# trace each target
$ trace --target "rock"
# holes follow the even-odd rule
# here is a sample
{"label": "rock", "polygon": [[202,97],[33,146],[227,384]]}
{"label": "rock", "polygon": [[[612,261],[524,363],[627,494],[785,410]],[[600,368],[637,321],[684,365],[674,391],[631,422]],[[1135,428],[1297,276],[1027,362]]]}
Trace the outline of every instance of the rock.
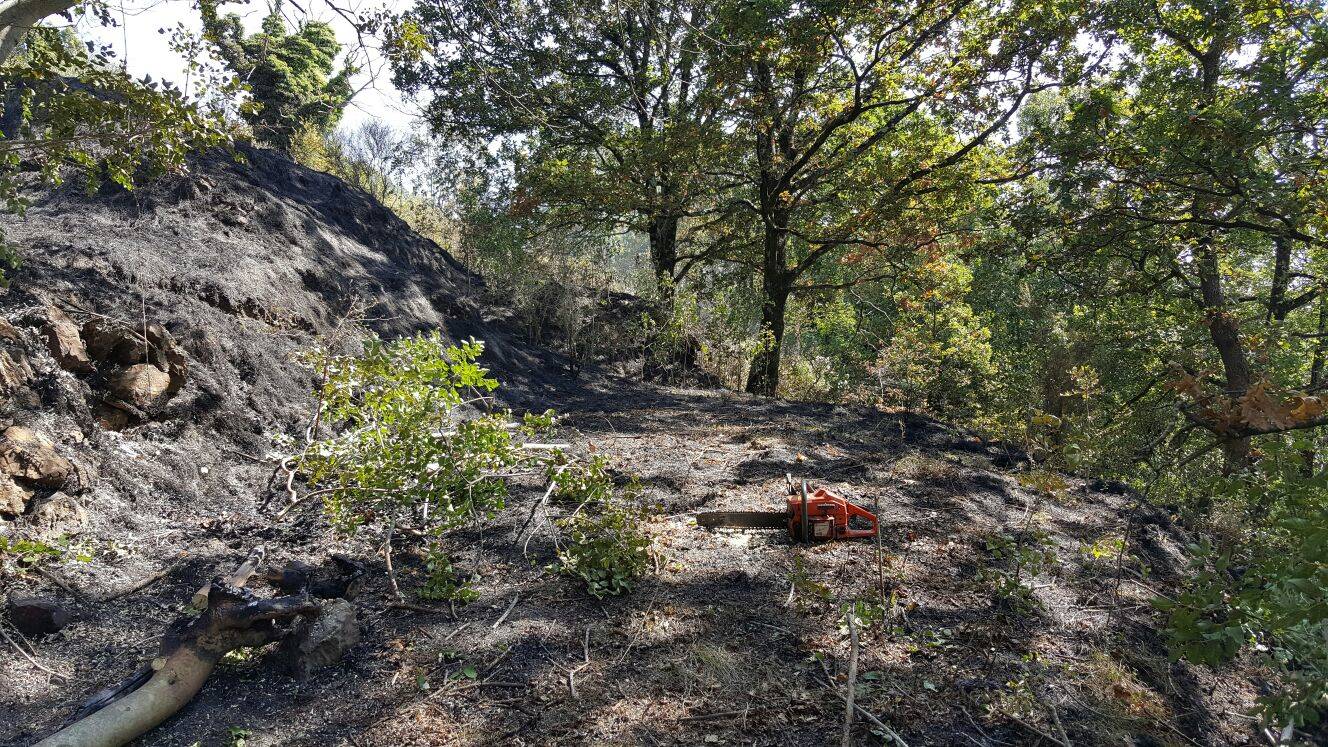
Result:
{"label": "rock", "polygon": [[344,599],[334,599],[324,604],[318,617],[311,622],[302,622],[293,634],[283,642],[282,648],[292,673],[302,679],[316,671],[335,664],[353,646],[359,641],[360,631],[353,605]]}
{"label": "rock", "polygon": [[49,351],[61,368],[76,373],[89,373],[96,370],[81,337],[79,327],[62,311],[52,305],[45,310],[45,317],[42,327]]}
{"label": "rock", "polygon": [[187,378],[188,368],[185,356],[173,338],[163,326],[154,323],[147,326],[147,337],[154,355],[153,362],[161,369],[167,372],[170,377],[170,386],[167,393],[173,395],[183,386]]}
{"label": "rock", "polygon": [[69,612],[60,604],[50,600],[34,597],[10,596],[7,615],[16,628],[26,636],[32,637],[56,633],[63,629],[70,620]]}
{"label": "rock", "polygon": [[144,343],[140,334],[107,320],[96,318],[84,324],[81,333],[90,356],[98,362],[121,366],[129,366],[147,360],[147,347]]}
{"label": "rock", "polygon": [[131,423],[131,415],[122,409],[106,403],[99,403],[94,412],[94,416],[98,425],[107,431],[121,431]]}
{"label": "rock", "polygon": [[88,515],[80,502],[64,492],[56,491],[46,498],[37,500],[28,518],[37,528],[39,537],[45,540],[57,538],[61,536],[79,534],[88,527]]}
{"label": "rock", "polygon": [[22,352],[0,350],[0,394],[10,394],[25,386],[28,381],[33,377],[33,372]]}
{"label": "rock", "polygon": [[32,491],[16,483],[7,475],[0,472],[0,514],[7,514],[15,517],[24,513],[33,495]]}
{"label": "rock", "polygon": [[43,487],[62,488],[72,477],[77,481],[76,471],[72,462],[59,454],[49,439],[25,427],[11,425],[0,438],[0,472],[14,478],[27,481]]}
{"label": "rock", "polygon": [[22,333],[6,320],[0,317],[0,340],[4,340],[12,342],[20,342],[22,339]]}
{"label": "rock", "polygon": [[129,369],[138,364],[151,364],[168,375],[170,382],[166,392],[172,395],[182,387],[187,377],[187,366],[185,357],[169,333],[159,324],[151,324],[141,331],[99,319],[94,319],[83,326],[82,334],[91,355],[97,362]]}
{"label": "rock", "polygon": [[152,364],[140,363],[128,367],[112,375],[107,382],[108,390],[117,397],[142,410],[151,410],[168,399],[172,378],[163,370]]}

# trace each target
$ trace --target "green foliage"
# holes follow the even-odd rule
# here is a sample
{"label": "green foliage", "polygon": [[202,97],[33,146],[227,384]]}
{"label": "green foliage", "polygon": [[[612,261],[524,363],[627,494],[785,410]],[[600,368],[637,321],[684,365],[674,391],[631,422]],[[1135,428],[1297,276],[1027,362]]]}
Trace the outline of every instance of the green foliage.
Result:
{"label": "green foliage", "polygon": [[306,481],[311,495],[321,497],[330,523],[346,533],[373,526],[391,536],[392,530],[409,527],[430,539],[425,555],[427,579],[419,593],[424,598],[466,602],[476,597],[440,542],[446,531],[468,521],[485,519],[503,506],[508,493],[507,479],[517,473],[543,472],[550,482],[551,495],[577,509],[557,523],[566,541],[559,542],[558,561],[560,571],[582,578],[596,597],[626,593],[648,568],[650,540],[645,532],[643,512],[633,507],[638,490],[633,482],[622,498],[617,495],[607,459],[597,455],[581,463],[560,450],[523,449],[524,440],[547,434],[555,425],[552,411],[515,420],[510,413],[475,414],[467,411],[469,405],[482,404],[498,385],[477,362],[483,344],[473,341],[448,347],[436,332],[387,342],[370,337],[361,356],[334,355],[322,349],[304,356],[304,362],[319,376],[319,409],[305,445],[288,460]]}
{"label": "green foliage", "polygon": [[612,479],[606,471],[607,462],[599,457],[587,463],[556,467],[552,477],[558,494],[565,500],[578,502],[577,509],[568,517],[558,520],[557,524],[562,533],[558,551],[558,569],[561,573],[579,578],[584,581],[590,594],[598,598],[619,595],[630,591],[650,567],[650,539],[645,529],[646,513],[635,506],[637,490],[631,486],[621,498],[616,496]]}
{"label": "green foliage", "polygon": [[478,593],[466,585],[468,580],[461,575],[454,566],[449,555],[436,543],[428,548],[425,556],[426,580],[418,593],[423,599],[451,601],[465,603],[472,601],[478,597]]}
{"label": "green foliage", "polygon": [[561,452],[550,459],[546,467],[547,478],[553,487],[552,498],[569,504],[578,505],[588,502],[602,503],[613,500],[615,488],[611,474],[609,460],[604,455],[593,455],[587,460],[573,463],[571,455]]}
{"label": "green foliage", "polygon": [[0,578],[15,576],[37,568],[44,563],[62,558],[65,554],[65,550],[41,541],[15,537],[0,536]]}
{"label": "green foliage", "polygon": [[1040,528],[1035,527],[1014,533],[1003,532],[989,536],[983,542],[984,548],[993,561],[993,565],[983,568],[979,575],[982,580],[990,584],[997,598],[1019,611],[1030,611],[1037,608],[1038,603],[1029,584],[1039,575],[1057,564],[1057,555],[1049,533]]}
{"label": "green foliage", "polygon": [[292,32],[288,30],[281,14],[281,2],[275,3],[258,33],[245,37],[240,17],[234,14],[218,17],[218,8],[225,0],[205,0],[200,5],[206,35],[220,57],[245,84],[250,95],[250,105],[242,108],[241,113],[252,129],[257,140],[287,152],[295,135],[302,127],[310,126],[321,132],[331,132],[352,95],[349,78],[356,71],[348,65],[333,75],[336,58],[342,49],[330,24],[314,21],[305,22]]}
{"label": "green foliage", "polygon": [[1243,510],[1257,517],[1236,540],[1227,540],[1222,547],[1205,538],[1189,547],[1195,571],[1185,591],[1173,600],[1159,599],[1154,603],[1168,615],[1168,629],[1174,653],[1194,661],[1215,666],[1250,648],[1281,676],[1283,687],[1260,700],[1269,723],[1306,725],[1317,722],[1328,701],[1328,649],[1323,645],[1328,632],[1328,523],[1325,500],[1328,495],[1328,475],[1322,472],[1309,479],[1299,472],[1293,442],[1269,452],[1257,470],[1215,484],[1226,512]]}
{"label": "green foliage", "polygon": [[499,385],[476,362],[484,346],[475,340],[448,347],[435,332],[389,342],[368,338],[361,356],[337,356],[321,349],[304,356],[304,363],[317,372],[321,381],[319,419],[311,432],[316,436],[320,424],[334,428],[333,434],[314,439],[296,455],[296,469],[323,498],[330,521],[347,532],[374,521],[390,525],[415,524],[427,532],[440,533],[472,518],[489,514],[502,506],[508,490],[504,474],[537,458],[522,449],[519,437],[530,437],[552,426],[552,413],[515,422],[507,411],[470,417],[463,408],[480,402]]}
{"label": "green foliage", "polygon": [[874,366],[883,401],[951,416],[976,413],[987,398],[995,374],[989,331],[965,301],[973,276],[965,266],[950,259],[938,257],[925,262],[912,274],[914,281],[907,289],[895,293],[893,300],[896,311]]}

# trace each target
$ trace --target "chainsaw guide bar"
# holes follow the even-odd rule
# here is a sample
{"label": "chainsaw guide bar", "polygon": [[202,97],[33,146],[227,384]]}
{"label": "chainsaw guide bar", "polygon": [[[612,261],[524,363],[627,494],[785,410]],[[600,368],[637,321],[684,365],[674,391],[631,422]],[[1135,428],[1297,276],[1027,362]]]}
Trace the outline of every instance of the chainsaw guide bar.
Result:
{"label": "chainsaw guide bar", "polygon": [[731,528],[776,529],[785,528],[788,521],[787,512],[761,511],[719,511],[713,512],[698,513],[696,517],[698,525],[708,528]]}

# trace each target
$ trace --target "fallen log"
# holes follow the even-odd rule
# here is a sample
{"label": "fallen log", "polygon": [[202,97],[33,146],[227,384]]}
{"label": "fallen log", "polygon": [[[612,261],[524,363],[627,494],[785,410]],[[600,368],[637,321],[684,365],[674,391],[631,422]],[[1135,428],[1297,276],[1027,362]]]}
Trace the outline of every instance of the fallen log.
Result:
{"label": "fallen log", "polygon": [[243,567],[228,579],[218,576],[208,585],[206,608],[200,615],[180,617],[171,624],[163,637],[158,658],[123,683],[99,692],[76,716],[77,720],[40,742],[36,747],[96,747],[125,744],[163,722],[195,697],[221,658],[234,649],[264,645],[282,638],[287,630],[281,625],[303,615],[316,615],[321,608],[306,593],[262,599],[240,585],[230,584],[228,580],[246,581],[256,565],[253,553]]}

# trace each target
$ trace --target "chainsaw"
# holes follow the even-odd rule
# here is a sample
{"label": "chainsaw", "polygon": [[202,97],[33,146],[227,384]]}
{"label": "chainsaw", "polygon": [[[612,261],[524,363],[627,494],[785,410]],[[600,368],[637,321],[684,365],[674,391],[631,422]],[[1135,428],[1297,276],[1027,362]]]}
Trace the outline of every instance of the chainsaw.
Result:
{"label": "chainsaw", "polygon": [[697,515],[697,525],[711,529],[722,528],[773,529],[786,528],[793,541],[809,542],[871,537],[876,535],[878,530],[877,517],[872,513],[823,488],[819,488],[809,494],[805,480],[797,491],[792,491],[792,480],[789,478],[790,490],[784,511],[728,511],[706,512]]}

